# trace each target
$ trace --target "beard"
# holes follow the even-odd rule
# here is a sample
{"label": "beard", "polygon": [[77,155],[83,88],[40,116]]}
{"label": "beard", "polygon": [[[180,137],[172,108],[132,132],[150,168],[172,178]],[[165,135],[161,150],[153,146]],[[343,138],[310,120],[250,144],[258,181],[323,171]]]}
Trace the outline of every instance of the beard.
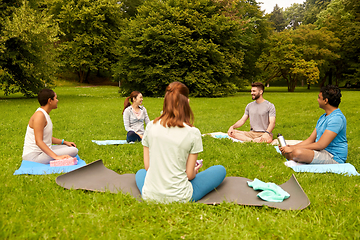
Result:
{"label": "beard", "polygon": [[259,93],[255,95],[252,95],[252,99],[255,100],[256,100],[260,97],[260,93]]}

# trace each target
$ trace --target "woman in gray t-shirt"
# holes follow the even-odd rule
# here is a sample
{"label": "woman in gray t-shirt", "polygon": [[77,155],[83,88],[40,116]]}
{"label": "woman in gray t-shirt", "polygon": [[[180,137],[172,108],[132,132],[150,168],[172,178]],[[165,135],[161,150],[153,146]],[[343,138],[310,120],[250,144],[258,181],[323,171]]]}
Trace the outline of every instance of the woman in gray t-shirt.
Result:
{"label": "woman in gray t-shirt", "polygon": [[[145,107],[141,106],[143,101],[143,97],[141,93],[137,91],[133,91],[130,96],[125,99],[124,103],[123,118],[125,130],[127,131],[127,142],[132,142],[141,141],[144,133],[144,123],[147,125],[150,121]],[[130,105],[130,101],[132,102]]]}

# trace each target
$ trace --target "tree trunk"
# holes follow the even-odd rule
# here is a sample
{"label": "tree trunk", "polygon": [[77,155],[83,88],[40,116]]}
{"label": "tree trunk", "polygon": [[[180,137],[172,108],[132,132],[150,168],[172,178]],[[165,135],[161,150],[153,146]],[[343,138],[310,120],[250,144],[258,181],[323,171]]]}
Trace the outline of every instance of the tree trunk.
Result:
{"label": "tree trunk", "polygon": [[328,73],[326,73],[324,77],[320,83],[319,86],[320,88],[324,86],[325,83],[328,75]]}
{"label": "tree trunk", "polygon": [[79,81],[81,83],[83,83],[85,78],[85,72],[83,70],[79,69],[77,73],[78,73]]}
{"label": "tree trunk", "polygon": [[84,78],[85,83],[89,83],[89,82],[88,78],[91,71],[90,70],[89,68],[88,71],[86,73],[85,80]]}
{"label": "tree trunk", "polygon": [[333,74],[332,73],[332,69],[330,69],[329,72],[329,85],[332,85],[332,78]]}

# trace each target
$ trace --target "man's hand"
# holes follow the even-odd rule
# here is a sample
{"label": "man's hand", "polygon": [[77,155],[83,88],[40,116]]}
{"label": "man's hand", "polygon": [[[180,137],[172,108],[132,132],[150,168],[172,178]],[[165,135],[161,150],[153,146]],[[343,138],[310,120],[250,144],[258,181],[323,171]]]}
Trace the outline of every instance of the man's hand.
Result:
{"label": "man's hand", "polygon": [[261,136],[260,141],[261,142],[271,143],[273,139],[271,134],[267,133],[265,133]]}
{"label": "man's hand", "polygon": [[231,126],[228,131],[228,135],[231,137],[233,137],[233,134],[234,130],[233,126]]}
{"label": "man's hand", "polygon": [[285,145],[287,146],[281,147],[279,145],[279,149],[283,155],[284,154],[292,153],[292,152],[294,148],[292,146],[288,145]]}

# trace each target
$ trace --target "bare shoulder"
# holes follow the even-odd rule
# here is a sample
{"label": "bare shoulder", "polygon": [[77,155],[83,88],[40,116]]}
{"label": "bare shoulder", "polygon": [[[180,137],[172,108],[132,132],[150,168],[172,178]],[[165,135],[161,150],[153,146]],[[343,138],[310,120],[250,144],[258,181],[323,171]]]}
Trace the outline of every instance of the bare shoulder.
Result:
{"label": "bare shoulder", "polygon": [[43,126],[45,127],[47,123],[46,119],[44,115],[41,111],[36,111],[32,116],[29,121],[29,126],[32,128],[34,128],[35,125],[39,126]]}

